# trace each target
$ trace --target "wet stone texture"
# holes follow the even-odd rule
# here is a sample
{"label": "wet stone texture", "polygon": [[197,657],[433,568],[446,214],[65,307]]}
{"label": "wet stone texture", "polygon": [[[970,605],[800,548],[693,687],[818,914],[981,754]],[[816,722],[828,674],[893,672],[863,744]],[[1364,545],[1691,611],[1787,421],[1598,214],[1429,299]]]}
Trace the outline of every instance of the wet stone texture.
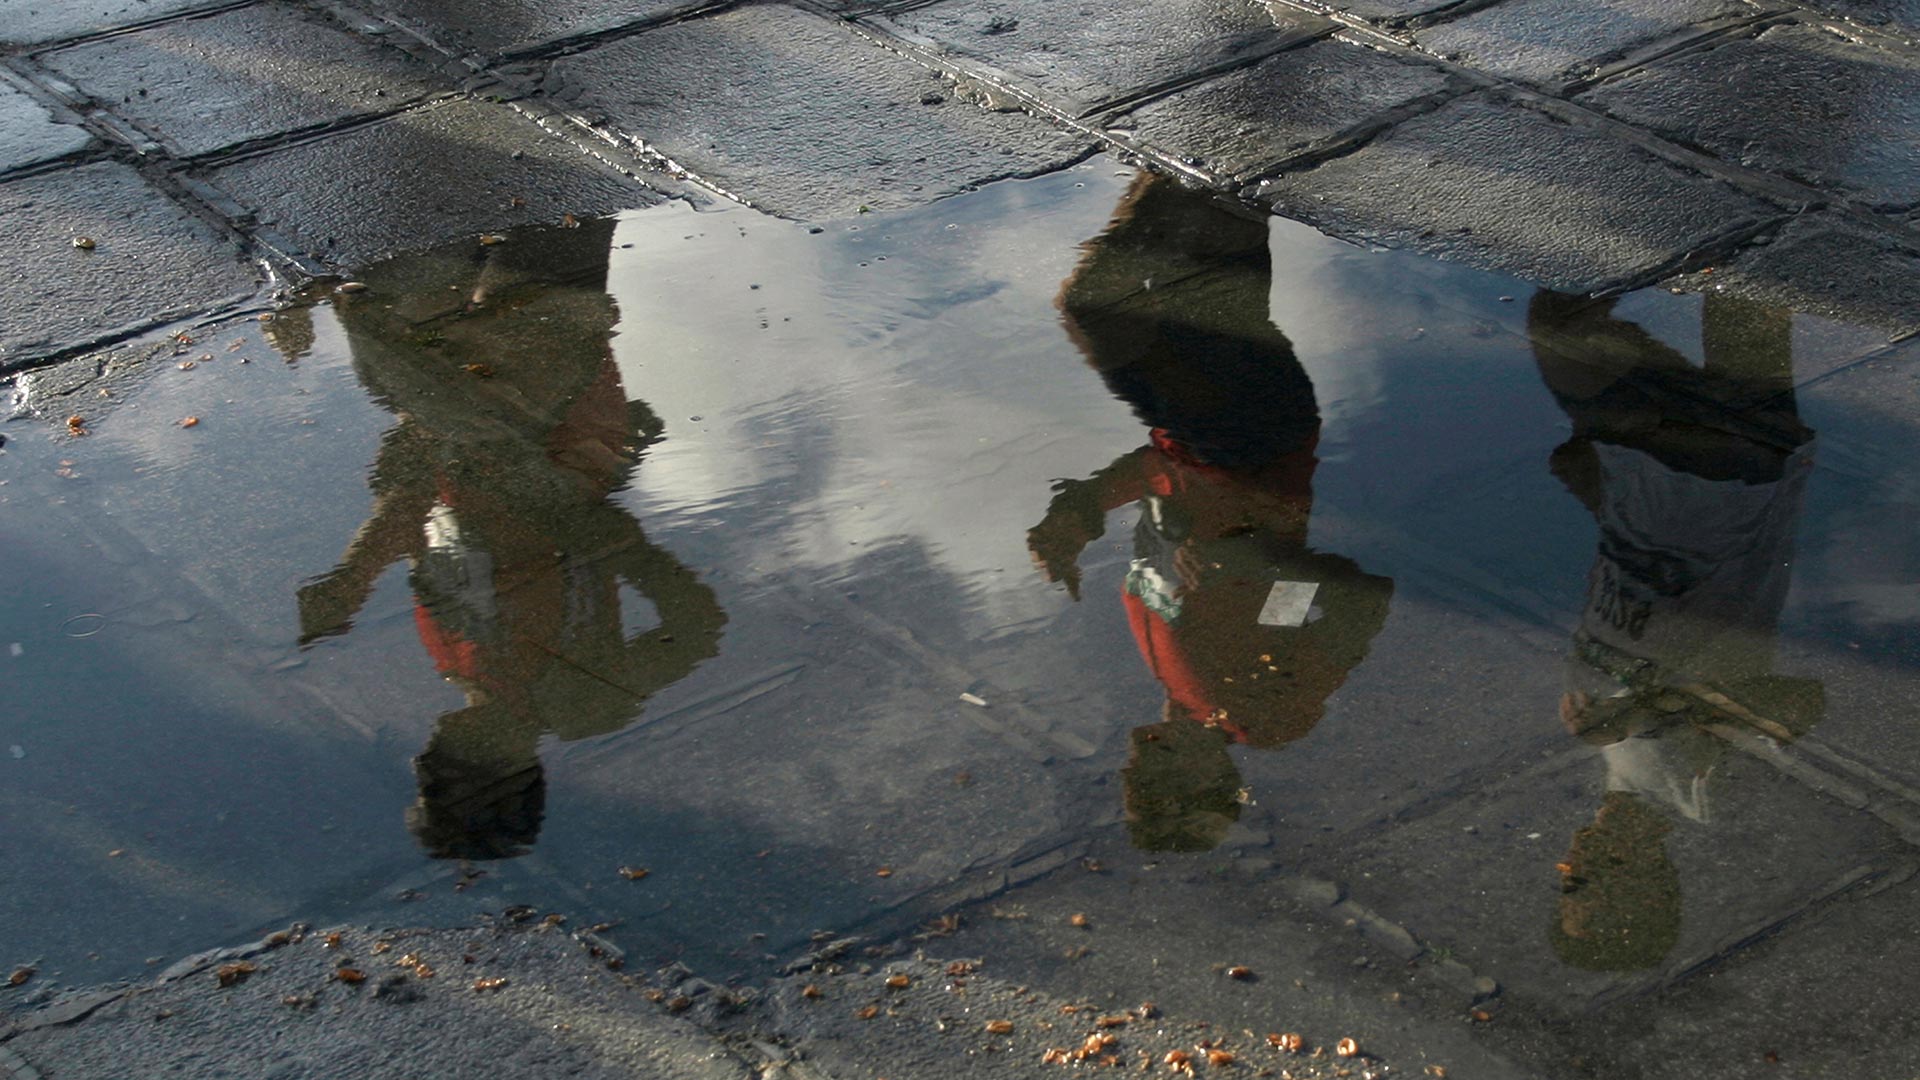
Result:
{"label": "wet stone texture", "polygon": [[143,22],[194,10],[220,6],[224,0],[9,0],[0,11],[0,43],[11,44],[44,43]]}
{"label": "wet stone texture", "polygon": [[225,165],[207,174],[210,181],[257,215],[262,223],[302,243],[304,251],[345,268],[390,253],[513,225],[558,221],[568,212],[580,217],[655,204],[660,195],[556,137],[505,106],[460,101],[431,106],[349,131]]}
{"label": "wet stone texture", "polygon": [[[9,239],[0,249],[0,368],[142,325],[220,304],[256,288],[255,273],[218,231],[150,187],[131,168],[115,163],[99,163],[0,183],[0,232]],[[92,251],[74,247],[75,236],[93,239]]]}
{"label": "wet stone texture", "polygon": [[[1867,881],[1788,934],[1755,945],[1752,954],[1712,971],[1712,993],[1656,996],[1626,1004],[1604,1015],[1583,1037],[1581,1051],[1597,1075],[1631,1075],[1648,1080],[1717,1080],[1775,1074],[1814,1076],[1905,1076],[1920,1073],[1920,1029],[1910,1004],[1911,973],[1920,961],[1920,939],[1914,932],[1910,915],[1920,901],[1920,886],[1898,872]],[[1702,1054],[1698,1048],[1709,1045],[1752,1048],[1747,1054]]]}
{"label": "wet stone texture", "polygon": [[0,173],[57,158],[84,148],[90,140],[88,134],[79,127],[57,121],[47,108],[8,81],[0,78]]}
{"label": "wet stone texture", "polygon": [[1325,4],[1326,7],[1380,22],[1395,23],[1450,5],[1454,0],[1347,0]]}
{"label": "wet stone texture", "polygon": [[1730,228],[1772,217],[1779,209],[1609,137],[1482,94],[1406,122],[1362,149],[1303,172],[1282,175],[1262,184],[1258,193],[1280,212],[1332,230],[1481,265],[1562,289],[1590,290],[1647,273]]}
{"label": "wet stone texture", "polygon": [[1326,21],[1286,8],[1267,9],[1248,0],[1127,0],[1116,3],[1069,2],[1007,3],[1002,0],[953,0],[892,16],[889,21],[912,37],[930,39],[946,51],[982,60],[1074,112],[1270,50],[1286,41],[1332,28]]}
{"label": "wet stone texture", "polygon": [[1819,0],[1806,6],[1824,13],[1843,17],[1867,24],[1880,26],[1910,36],[1920,32],[1920,0]]}
{"label": "wet stone texture", "polygon": [[1794,220],[1772,243],[1749,247],[1711,274],[1690,274],[1679,283],[1695,289],[1726,289],[1798,310],[1872,322],[1893,331],[1920,329],[1920,248],[1828,212]]}
{"label": "wet stone texture", "polygon": [[1617,58],[1633,48],[1682,33],[1695,24],[1756,13],[1758,9],[1740,0],[1605,0],[1599,3],[1568,4],[1562,0],[1510,0],[1416,33],[1419,44],[1441,56],[1508,78],[1545,85],[1591,75],[1600,64]]}
{"label": "wet stone texture", "polygon": [[1133,130],[1141,140],[1192,158],[1217,174],[1244,176],[1357,126],[1387,111],[1448,88],[1449,78],[1439,69],[1334,41],[1287,51],[1194,88],[1150,103],[1130,113]]}
{"label": "wet stone texture", "polygon": [[239,9],[209,18],[184,20],[43,55],[41,62],[93,98],[154,136],[176,155],[193,156],[268,135],[315,126],[356,114],[391,110],[440,89],[425,66],[400,51],[366,43],[332,24],[276,4]]}
{"label": "wet stone texture", "polygon": [[1582,100],[1627,121],[1742,164],[1788,175],[1822,187],[1831,187],[1881,206],[1910,207],[1920,202],[1920,59],[1849,41],[1815,26],[1789,25],[1672,58],[1604,84],[1582,96]]}
{"label": "wet stone texture", "polygon": [[487,54],[511,52],[574,36],[608,30],[704,5],[705,0],[550,0],[534,5],[521,0],[467,0],[458,4],[444,0],[391,0],[375,6],[394,14],[399,21],[445,47]]}
{"label": "wet stone texture", "polygon": [[788,8],[770,5],[678,24],[563,58],[555,63],[547,85],[558,97],[763,210],[794,217],[827,217],[920,204],[995,179],[1049,171],[1083,154],[1088,144],[1023,114],[997,114],[952,97],[952,86],[894,53],[869,45],[838,25]]}
{"label": "wet stone texture", "polygon": [[[1700,963],[1731,952],[1760,931],[1786,924],[1824,901],[1839,884],[1898,865],[1909,857],[1891,831],[1863,825],[1855,810],[1799,786],[1760,760],[1723,747],[1697,792],[1704,817],[1695,821],[1648,799],[1607,792],[1607,767],[1598,751],[1572,751],[1555,764],[1489,787],[1424,818],[1402,822],[1343,851],[1340,865],[1355,899],[1426,940],[1449,948],[1474,971],[1490,975],[1511,992],[1538,1001],[1591,1006],[1680,980]],[[1559,866],[1576,867],[1571,889]]]}

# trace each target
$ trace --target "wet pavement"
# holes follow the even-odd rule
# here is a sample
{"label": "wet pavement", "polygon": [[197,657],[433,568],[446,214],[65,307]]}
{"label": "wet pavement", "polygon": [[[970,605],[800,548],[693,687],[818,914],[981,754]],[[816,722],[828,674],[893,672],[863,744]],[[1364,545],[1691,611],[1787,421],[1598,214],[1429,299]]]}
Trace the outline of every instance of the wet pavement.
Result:
{"label": "wet pavement", "polygon": [[[1101,1061],[1298,1076],[1884,1077],[1920,1068],[1902,977],[1920,955],[1909,921],[1920,842],[1912,473],[1920,445],[1920,243],[1911,131],[1920,18],[1907,5],[1414,3],[1119,3],[1098,19],[1030,2],[520,5],[58,2],[0,10],[1,500],[7,551],[0,606],[0,1077],[227,1070],[390,1075],[485,1062],[616,1075],[1015,1076]],[[430,982],[388,927],[453,958],[467,926],[515,983]]]}
{"label": "wet pavement", "polygon": [[[6,962],[34,968],[14,1005],[149,971],[193,950],[301,921],[450,926],[521,903],[612,928],[636,972],[679,960],[717,985],[762,986],[825,931],[982,958],[992,975],[1067,999],[1140,996],[1234,1030],[1294,1020],[1325,1041],[1355,1030],[1381,1063],[1451,1063],[1460,1075],[1747,1075],[1771,1053],[1806,1075],[1885,1075],[1913,1066],[1897,979],[1915,944],[1900,923],[1920,840],[1920,746],[1906,720],[1916,648],[1908,531],[1918,357],[1873,331],[1748,301],[1654,290],[1597,301],[1406,254],[1364,251],[1099,158],[1043,178],[815,227],[677,202],[368,265],[352,289],[20,378],[1,456],[11,561],[0,627],[8,652]],[[1723,986],[1748,986],[1773,1019],[1758,1027]]]}

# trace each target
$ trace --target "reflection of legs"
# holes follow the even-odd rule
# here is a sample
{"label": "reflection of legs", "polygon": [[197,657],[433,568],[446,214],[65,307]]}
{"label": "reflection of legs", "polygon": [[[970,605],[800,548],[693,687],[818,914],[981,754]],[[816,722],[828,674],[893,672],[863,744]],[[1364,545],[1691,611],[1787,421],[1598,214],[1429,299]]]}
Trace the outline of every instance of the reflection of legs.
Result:
{"label": "reflection of legs", "polygon": [[543,814],[545,783],[537,751],[539,730],[499,708],[482,703],[444,715],[424,751],[413,760],[421,794],[407,814],[409,828],[431,856],[441,858],[481,859],[504,858],[522,854],[537,838]]}
{"label": "reflection of legs", "polygon": [[1136,728],[1132,733],[1132,752],[1123,776],[1129,834],[1135,847],[1158,851],[1207,851],[1221,842],[1239,813],[1240,777],[1227,751],[1227,737],[1221,732],[1182,717]]}
{"label": "reflection of legs", "polygon": [[1558,954],[1569,964],[1590,970],[1619,971],[1645,969],[1659,964],[1678,939],[1682,900],[1677,872],[1666,854],[1663,840],[1672,827],[1664,815],[1635,794],[1616,791],[1607,793],[1593,823],[1575,833],[1562,873],[1562,893],[1549,935]]}

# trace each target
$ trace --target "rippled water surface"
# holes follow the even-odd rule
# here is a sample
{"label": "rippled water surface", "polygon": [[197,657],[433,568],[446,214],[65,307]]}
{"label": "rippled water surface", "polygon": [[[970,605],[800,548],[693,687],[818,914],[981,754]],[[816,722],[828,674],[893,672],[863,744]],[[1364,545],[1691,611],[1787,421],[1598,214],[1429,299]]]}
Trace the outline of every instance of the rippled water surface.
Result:
{"label": "rippled water surface", "polygon": [[0,458],[8,571],[1,587],[0,964],[37,960],[52,979],[88,983],[297,919],[441,923],[521,901],[602,921],[721,973],[762,971],[821,928],[896,931],[1087,856],[1236,871],[1234,889],[1304,872],[1344,882],[1355,899],[1518,994],[1576,1007],[1646,990],[1908,865],[1920,818],[1920,735],[1912,721],[1920,549],[1909,526],[1919,448],[1913,360],[1868,332],[1718,296],[1571,297],[1254,218],[1104,161],[905,212],[809,226],[676,205],[368,267],[361,293],[210,328],[104,382],[33,381]]}

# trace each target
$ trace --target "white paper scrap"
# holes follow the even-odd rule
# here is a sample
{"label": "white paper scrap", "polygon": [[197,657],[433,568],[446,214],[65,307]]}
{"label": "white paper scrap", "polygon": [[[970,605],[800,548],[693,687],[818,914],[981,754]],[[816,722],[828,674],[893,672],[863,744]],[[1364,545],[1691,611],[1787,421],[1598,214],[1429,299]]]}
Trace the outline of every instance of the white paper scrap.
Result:
{"label": "white paper scrap", "polygon": [[1312,603],[1318,588],[1319,583],[1280,581],[1274,583],[1258,617],[1259,624],[1264,626],[1291,627],[1304,626],[1308,619]]}

